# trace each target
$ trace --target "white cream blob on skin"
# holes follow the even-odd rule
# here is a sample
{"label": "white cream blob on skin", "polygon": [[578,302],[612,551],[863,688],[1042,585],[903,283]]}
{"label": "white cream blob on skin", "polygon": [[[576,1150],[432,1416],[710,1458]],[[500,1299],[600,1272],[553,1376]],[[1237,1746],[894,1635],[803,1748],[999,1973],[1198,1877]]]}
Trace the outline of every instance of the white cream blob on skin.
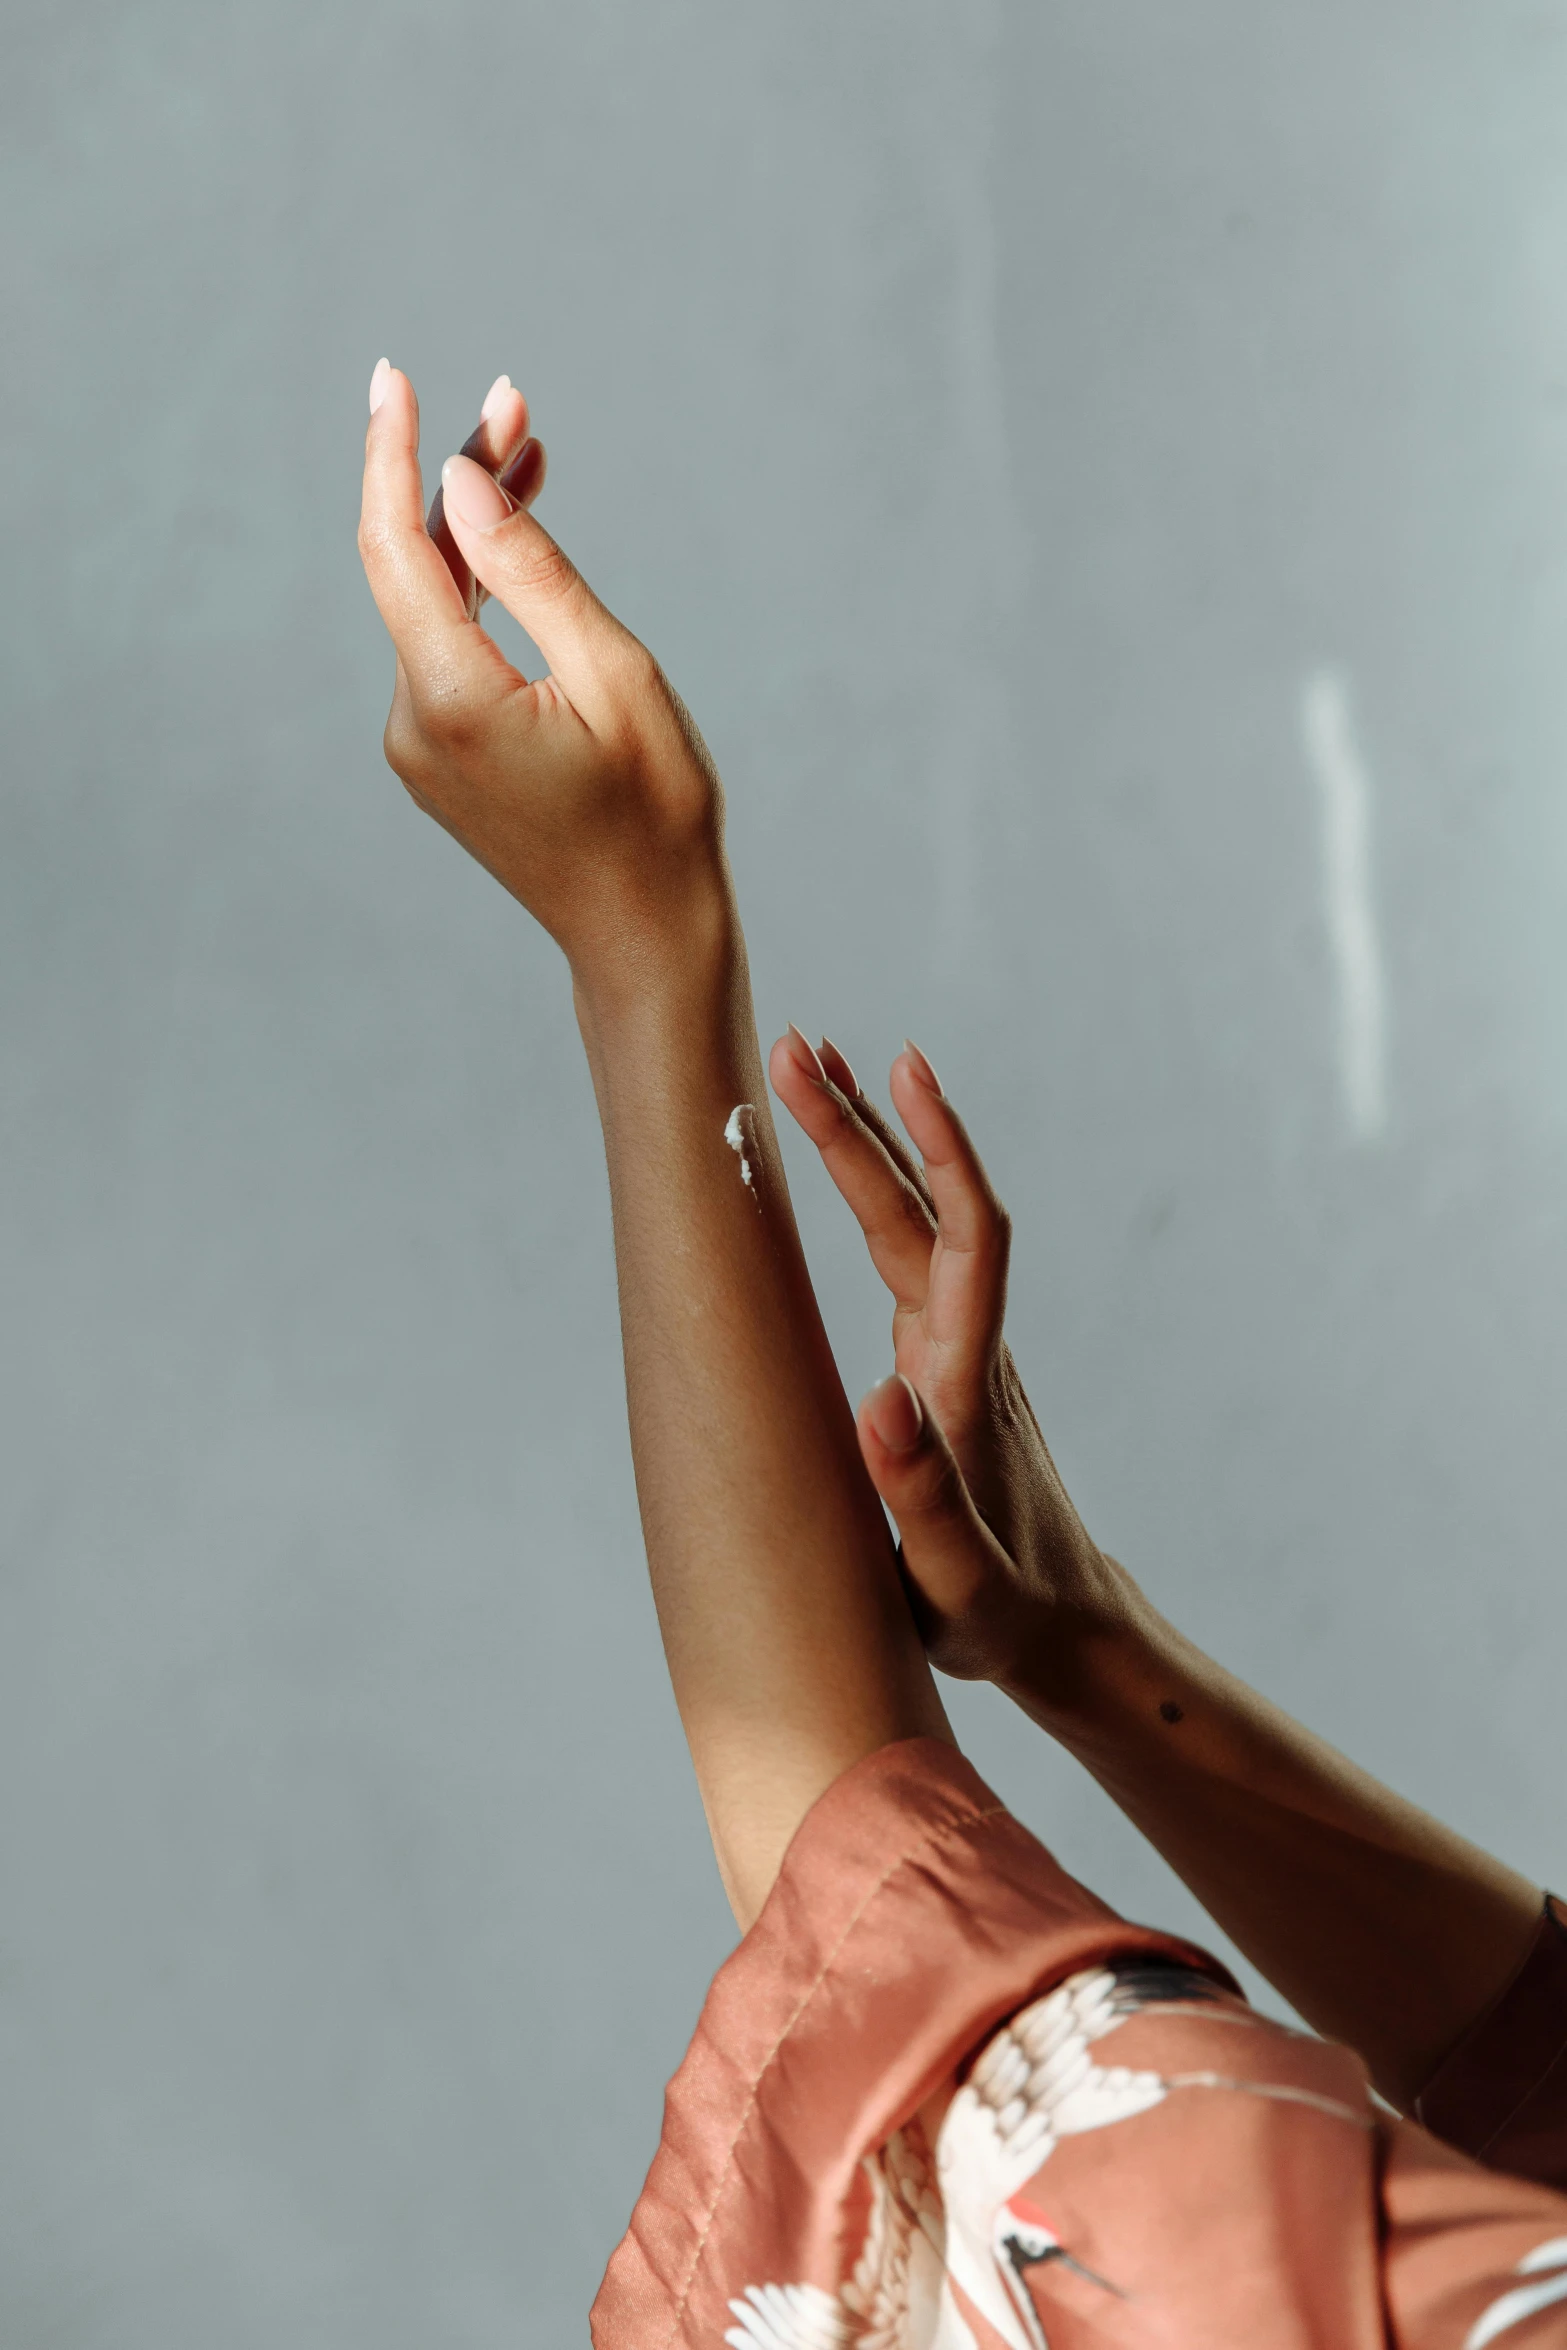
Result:
{"label": "white cream blob on skin", "polygon": [[[754,1116],[754,1104],[740,1103],[732,1110],[723,1131],[723,1140],[736,1154],[739,1160],[741,1178],[744,1185],[754,1190],[752,1169],[746,1151],[748,1138],[742,1123],[742,1117]],[[760,1209],[759,1196],[756,1201]]]}

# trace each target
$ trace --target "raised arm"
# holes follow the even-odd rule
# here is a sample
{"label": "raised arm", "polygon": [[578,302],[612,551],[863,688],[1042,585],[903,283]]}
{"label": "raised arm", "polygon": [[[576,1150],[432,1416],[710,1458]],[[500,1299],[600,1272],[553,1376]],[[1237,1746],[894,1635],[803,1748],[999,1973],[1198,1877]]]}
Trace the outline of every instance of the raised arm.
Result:
{"label": "raised arm", "polygon": [[879,1392],[860,1413],[864,1457],[897,1523],[931,1655],[949,1673],[992,1680],[1082,1761],[1179,1874],[1230,1938],[1318,2031],[1359,2049],[1384,2095],[1404,2109],[1525,1956],[1542,1918],[1541,1890],[1374,1779],[1183,1638],[1126,1572],[1093,1545],[1062,1486],[1002,1336],[1009,1227],[965,1131],[924,1057],[911,1047],[892,1065],[893,1099],[921,1161],[865,1097],[844,1057],[827,1044],[812,1071],[793,1048],[774,1048],[773,1080],[855,1213],[894,1301],[895,1362],[908,1385]]}
{"label": "raised arm", "polygon": [[[723,847],[721,790],[704,745],[652,656],[600,604],[562,552],[480,461],[449,459],[443,471],[445,558],[423,521],[416,403],[407,377],[382,365],[373,384],[360,551],[399,658],[386,755],[414,798],[548,928],[566,955],[603,1123],[610,1181],[634,1461],[653,1589],[669,1667],[725,1886],[742,1927],[756,1915],[804,1811],[854,1761],[899,1737],[950,1734],[900,1585],[892,1542],[861,1457],[799,1246],[763,1082],[743,943]],[[551,665],[548,677],[529,683],[476,622],[468,575],[518,619]]]}

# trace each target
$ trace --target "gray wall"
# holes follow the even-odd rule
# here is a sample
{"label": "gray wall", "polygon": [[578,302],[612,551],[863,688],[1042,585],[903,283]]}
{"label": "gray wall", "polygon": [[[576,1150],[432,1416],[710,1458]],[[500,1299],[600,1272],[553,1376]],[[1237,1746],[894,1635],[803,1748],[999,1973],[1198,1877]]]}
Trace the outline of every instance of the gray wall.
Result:
{"label": "gray wall", "polygon": [[[431,475],[499,368],[527,388],[554,463],[547,519],[687,692],[726,775],[764,1024],[827,1025],[871,1073],[914,1032],[973,1121],[1018,1219],[1014,1342],[1088,1522],[1194,1634],[1396,1782],[1533,1872],[1562,1881],[1563,1276],[1567,1266],[1567,8],[1557,0],[900,5],[280,0],[263,9],[13,0],[4,24],[5,506],[3,1576],[0,1580],[0,2338],[21,2350],[472,2350],[573,2341],[657,2137],[661,2091],[731,1934],[668,1693],[638,1551],[596,1130],[555,950],[407,801],[379,756],[391,661],[353,551],[366,379],[385,348],[419,385]],[[1094,1793],[998,1702],[960,1690],[953,1709],[979,1767],[1074,1867],[1135,1913],[1189,1925],[1192,1906]],[[796,1151],[800,1208],[852,1388],[885,1366],[884,1308],[834,1197]]]}

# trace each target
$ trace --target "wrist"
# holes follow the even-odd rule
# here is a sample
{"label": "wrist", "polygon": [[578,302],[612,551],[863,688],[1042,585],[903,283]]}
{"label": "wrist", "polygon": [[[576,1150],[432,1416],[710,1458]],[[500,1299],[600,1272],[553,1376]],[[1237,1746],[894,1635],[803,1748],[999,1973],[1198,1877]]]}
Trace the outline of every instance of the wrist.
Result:
{"label": "wrist", "polygon": [[1149,1694],[1168,1677],[1173,1631],[1155,1611],[1129,1573],[1116,1561],[1098,1552],[1103,1573],[1095,1577],[1094,1604],[1071,1608],[1055,1606],[1040,1610],[1015,1644],[1005,1672],[995,1678],[997,1687],[1052,1736],[1073,1748],[1092,1744],[1154,1699]]}
{"label": "wrist", "polygon": [[627,890],[606,906],[591,930],[567,949],[579,1022],[596,1045],[611,1049],[621,1036],[645,1036],[649,1029],[689,1019],[703,1003],[721,1001],[745,970],[743,938],[728,867],[720,852],[666,890]]}

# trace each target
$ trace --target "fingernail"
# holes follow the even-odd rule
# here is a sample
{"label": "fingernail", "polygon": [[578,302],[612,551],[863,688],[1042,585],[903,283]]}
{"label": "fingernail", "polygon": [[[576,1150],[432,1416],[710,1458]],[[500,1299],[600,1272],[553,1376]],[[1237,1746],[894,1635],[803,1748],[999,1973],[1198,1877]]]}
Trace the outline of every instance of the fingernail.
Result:
{"label": "fingernail", "polygon": [[384,356],[377,362],[372,374],[369,391],[369,408],[372,415],[376,412],[386,396],[390,381],[391,369],[389,360]]}
{"label": "fingernail", "polygon": [[516,504],[485,469],[467,457],[457,455],[448,458],[443,465],[441,474],[445,512],[480,532],[490,531],[517,510]]}
{"label": "fingernail", "polygon": [[818,1049],[822,1064],[832,1081],[850,1098],[858,1098],[861,1092],[859,1081],[847,1058],[825,1034]]}
{"label": "fingernail", "polygon": [[512,392],[513,388],[509,375],[503,373],[497,377],[487,393],[481,407],[481,420],[489,421],[505,397]]}
{"label": "fingernail", "polygon": [[877,1393],[875,1411],[877,1430],[887,1450],[905,1455],[917,1447],[924,1433],[925,1421],[920,1398],[908,1380],[895,1372],[881,1386]]}
{"label": "fingernail", "polygon": [[909,1058],[911,1070],[918,1081],[939,1096],[945,1099],[943,1088],[935,1070],[920,1048],[911,1039],[905,1038],[904,1049]]}
{"label": "fingernail", "polygon": [[816,1052],[799,1029],[791,1021],[788,1025],[784,1042],[791,1056],[802,1071],[818,1083],[826,1083],[825,1073]]}

